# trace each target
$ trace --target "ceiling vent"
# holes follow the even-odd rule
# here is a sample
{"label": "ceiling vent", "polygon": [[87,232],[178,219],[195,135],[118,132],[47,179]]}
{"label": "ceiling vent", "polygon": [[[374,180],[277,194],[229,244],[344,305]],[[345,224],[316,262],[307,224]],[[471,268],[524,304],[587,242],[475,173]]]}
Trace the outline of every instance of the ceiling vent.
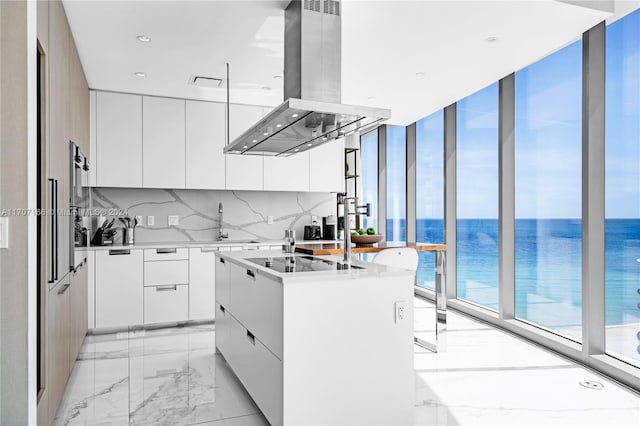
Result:
{"label": "ceiling vent", "polygon": [[189,80],[189,84],[202,87],[213,88],[219,88],[221,85],[223,80],[219,78],[202,76],[192,75]]}

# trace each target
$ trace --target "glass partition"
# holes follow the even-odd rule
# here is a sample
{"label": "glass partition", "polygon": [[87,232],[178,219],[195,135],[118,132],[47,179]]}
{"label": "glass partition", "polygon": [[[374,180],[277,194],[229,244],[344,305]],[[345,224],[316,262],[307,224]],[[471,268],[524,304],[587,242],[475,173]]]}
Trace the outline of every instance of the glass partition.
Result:
{"label": "glass partition", "polygon": [[515,201],[515,277],[516,317],[578,341],[581,341],[581,300],[582,230],[581,225],[582,159],[582,42],[578,41],[516,73],[515,78]]}
{"label": "glass partition", "polygon": [[361,136],[360,142],[361,168],[360,172],[362,188],[362,196],[360,200],[362,204],[371,203],[370,216],[363,216],[363,228],[373,227],[378,230],[378,140],[377,131],[373,131]]}
{"label": "glass partition", "polygon": [[386,241],[406,241],[406,128],[403,126],[387,126],[386,172],[387,184],[387,196]]}
{"label": "glass partition", "polygon": [[[416,241],[424,243],[444,243],[444,110],[440,110],[416,122]],[[434,252],[419,251],[419,262],[416,281],[416,285],[435,290],[435,275],[434,271],[435,257]]]}
{"label": "glass partition", "polygon": [[606,353],[640,367],[640,264],[638,260],[640,256],[640,11],[636,11],[606,27],[606,102],[605,209],[605,263],[605,324]]}
{"label": "glass partition", "polygon": [[457,294],[460,298],[491,309],[498,309],[498,122],[498,84],[496,83],[457,102],[457,141],[456,145],[457,195]]}

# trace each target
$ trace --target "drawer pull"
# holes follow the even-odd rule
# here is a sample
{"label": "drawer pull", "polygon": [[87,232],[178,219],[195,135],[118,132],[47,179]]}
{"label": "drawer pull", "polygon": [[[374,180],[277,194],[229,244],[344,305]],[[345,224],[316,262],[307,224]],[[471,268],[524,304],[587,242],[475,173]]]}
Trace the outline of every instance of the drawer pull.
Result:
{"label": "drawer pull", "polygon": [[157,286],[155,287],[156,291],[176,291],[177,289],[177,285],[164,285],[162,286]]}
{"label": "drawer pull", "polygon": [[174,254],[178,251],[177,250],[176,248],[158,248],[160,249],[156,249],[156,253],[159,254]]}
{"label": "drawer pull", "polygon": [[66,284],[64,284],[61,289],[56,293],[59,295],[61,295],[65,293],[70,286],[70,284],[68,283]]}
{"label": "drawer pull", "polygon": [[212,247],[210,248],[201,248],[201,253],[207,253],[219,251],[217,247]]}
{"label": "drawer pull", "polygon": [[251,332],[247,330],[246,335],[247,335],[247,339],[254,345],[255,345],[255,337]]}
{"label": "drawer pull", "polygon": [[130,250],[126,249],[117,249],[113,250],[109,250],[109,255],[130,255]]}
{"label": "drawer pull", "polygon": [[221,258],[219,258],[220,263],[225,264],[225,259]]}
{"label": "drawer pull", "polygon": [[246,270],[246,275],[253,279],[255,279],[255,272],[251,270]]}

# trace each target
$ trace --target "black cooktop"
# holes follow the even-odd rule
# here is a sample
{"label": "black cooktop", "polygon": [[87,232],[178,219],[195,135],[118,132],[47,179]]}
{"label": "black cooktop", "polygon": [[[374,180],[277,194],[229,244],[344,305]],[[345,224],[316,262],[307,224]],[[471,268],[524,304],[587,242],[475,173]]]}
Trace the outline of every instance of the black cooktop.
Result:
{"label": "black cooktop", "polygon": [[365,269],[362,267],[357,266],[335,261],[312,256],[303,256],[272,257],[266,258],[247,258],[246,260],[253,263],[282,273],[295,272],[310,272],[338,270],[357,269]]}

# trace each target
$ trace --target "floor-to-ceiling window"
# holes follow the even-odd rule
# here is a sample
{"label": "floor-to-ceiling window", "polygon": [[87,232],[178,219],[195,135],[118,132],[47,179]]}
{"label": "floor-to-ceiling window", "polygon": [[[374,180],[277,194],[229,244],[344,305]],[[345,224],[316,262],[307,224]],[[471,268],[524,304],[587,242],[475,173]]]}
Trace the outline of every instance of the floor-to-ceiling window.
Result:
{"label": "floor-to-ceiling window", "polygon": [[605,298],[606,352],[640,367],[640,263],[636,260],[640,259],[640,11],[636,11],[608,26],[606,33],[606,105],[605,206],[606,294]]}
{"label": "floor-to-ceiling window", "polygon": [[[416,122],[416,241],[426,243],[442,243],[444,239],[444,156],[444,111],[440,110]],[[434,270],[435,256],[433,252],[419,251],[419,262],[416,280],[418,286],[435,289],[435,279]]]}
{"label": "floor-to-ceiling window", "polygon": [[361,168],[360,172],[362,189],[361,204],[371,203],[370,216],[363,216],[363,226],[365,229],[371,227],[378,230],[378,140],[377,131],[373,131],[361,136],[360,143],[360,154]]}
{"label": "floor-to-ceiling window", "polygon": [[387,202],[386,235],[386,241],[406,241],[406,128],[403,126],[387,126],[386,169],[387,191],[386,204]]}
{"label": "floor-to-ceiling window", "polygon": [[516,120],[515,143],[515,263],[516,317],[577,340],[581,340],[581,251],[582,247],[581,226],[581,167],[582,137],[581,128],[582,106],[582,42],[578,41],[515,73],[515,116]]}
{"label": "floor-to-ceiling window", "polygon": [[457,294],[459,298],[493,309],[498,309],[498,123],[498,84],[496,83],[457,102],[456,148],[457,192]]}

